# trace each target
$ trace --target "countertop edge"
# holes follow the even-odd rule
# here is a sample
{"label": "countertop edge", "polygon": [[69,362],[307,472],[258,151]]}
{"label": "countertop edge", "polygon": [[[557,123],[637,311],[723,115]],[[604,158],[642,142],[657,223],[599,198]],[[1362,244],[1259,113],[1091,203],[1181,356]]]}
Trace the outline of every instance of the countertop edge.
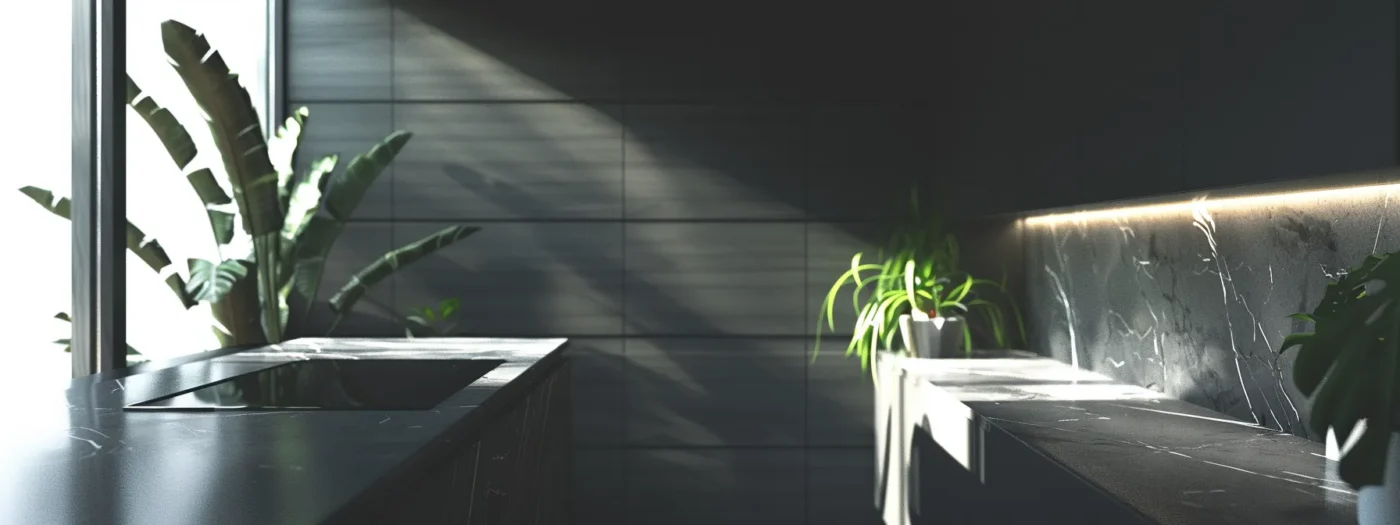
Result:
{"label": "countertop edge", "polygon": [[412,476],[436,460],[449,456],[454,448],[462,445],[463,441],[457,438],[472,432],[491,420],[492,416],[502,413],[516,401],[526,396],[550,374],[562,369],[566,362],[564,354],[571,342],[565,338],[560,344],[530,365],[526,370],[493,393],[480,405],[465,416],[453,423],[438,436],[428,441],[340,508],[331,512],[321,523],[358,523],[363,521],[362,517],[374,515],[374,510],[410,489]]}

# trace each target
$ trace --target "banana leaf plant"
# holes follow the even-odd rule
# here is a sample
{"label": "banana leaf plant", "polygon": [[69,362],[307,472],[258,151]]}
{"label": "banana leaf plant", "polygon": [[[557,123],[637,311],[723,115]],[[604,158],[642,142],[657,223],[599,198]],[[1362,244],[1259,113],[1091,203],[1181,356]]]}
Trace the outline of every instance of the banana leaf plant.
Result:
{"label": "banana leaf plant", "polygon": [[[311,116],[306,108],[297,109],[273,137],[265,137],[251,98],[224,60],[201,33],[173,19],[161,24],[163,46],[171,64],[202,111],[224,169],[232,196],[221,186],[210,167],[193,165],[199,147],[176,117],[127,77],[126,102],[152,129],[205,208],[213,240],[223,260],[188,259],[188,278],[168,269],[173,263],[161,243],[128,222],[126,247],[156,273],[169,273],[165,283],[186,309],[208,302],[216,324],[214,332],[224,346],[282,341],[299,334],[317,296],[327,256],[368,189],[412,137],[410,132],[396,131],[336,172],[339,157],[332,154],[311,163],[309,171],[297,176],[292,167],[299,139]],[[334,316],[332,331],[368,289],[400,268],[475,233],[479,228],[456,224],[382,255],[343,284],[328,302]],[[70,202],[45,189],[29,186],[19,190],[53,213],[70,219]],[[236,226],[252,242],[235,245]]]}
{"label": "banana leaf plant", "polygon": [[1400,407],[1396,387],[1400,380],[1400,310],[1400,258],[1391,253],[1370,255],[1359,265],[1328,284],[1320,303],[1311,314],[1298,313],[1289,317],[1313,324],[1313,331],[1295,333],[1285,337],[1279,352],[1280,357],[1291,348],[1298,347],[1293,367],[1293,381],[1303,394],[1312,397],[1312,408],[1308,420],[1308,427],[1318,435],[1326,435],[1329,428],[1335,432],[1339,443],[1349,443],[1359,421],[1366,421],[1353,446],[1345,451],[1340,461],[1339,473],[1343,481],[1355,488],[1382,483],[1391,436],[1400,429]]}
{"label": "banana leaf plant", "polygon": [[[911,191],[910,217],[891,235],[887,244],[875,253],[877,262],[863,263],[864,253],[852,256],[850,268],[835,279],[820,307],[813,359],[819,353],[823,328],[836,331],[835,304],[842,291],[849,288],[849,298],[856,315],[851,337],[846,349],[846,356],[858,355],[863,369],[869,369],[874,350],[895,350],[899,343],[899,319],[902,315],[963,316],[970,322],[963,323],[964,348],[970,352],[975,335],[998,348],[1007,348],[1023,340],[1025,331],[1021,314],[1005,285],[1005,276],[1000,282],[976,277],[958,268],[959,251],[956,238],[945,231],[936,215],[920,211],[916,189]],[[1017,338],[1011,339],[1010,325],[1014,320]],[[1008,319],[1002,304],[1009,306],[1013,318]]]}

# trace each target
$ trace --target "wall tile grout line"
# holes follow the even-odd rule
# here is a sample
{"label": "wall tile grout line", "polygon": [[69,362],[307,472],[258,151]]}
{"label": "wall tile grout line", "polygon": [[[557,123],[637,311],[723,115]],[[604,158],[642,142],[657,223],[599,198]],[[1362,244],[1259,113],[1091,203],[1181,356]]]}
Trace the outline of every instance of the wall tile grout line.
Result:
{"label": "wall tile grout line", "polygon": [[628,387],[631,366],[628,350],[629,345],[627,300],[628,294],[628,248],[626,211],[627,207],[627,159],[628,105],[624,102],[621,106],[619,151],[621,204],[618,219],[622,240],[620,244],[621,277],[619,302],[621,313],[619,331],[621,339],[620,373],[621,377],[621,396],[619,410],[621,414],[618,432],[618,442],[621,446],[617,463],[619,483],[621,487],[620,506],[621,522],[627,524],[632,523],[628,503],[631,492],[631,484],[628,453],[627,455],[627,430],[630,425],[630,415],[627,409],[630,393]]}
{"label": "wall tile grout line", "polygon": [[[397,36],[396,31],[398,12],[394,7],[394,0],[390,0],[386,7],[389,11],[389,112],[391,132],[398,128],[396,90],[397,81],[396,54]],[[397,249],[397,227],[396,192],[398,181],[396,164],[392,164],[388,167],[389,173],[389,200],[390,216],[394,218],[389,227],[389,250]],[[390,296],[394,315],[399,315],[401,300],[399,287],[400,277],[396,274],[391,281]]]}
{"label": "wall tile grout line", "polygon": [[[525,224],[556,223],[573,224],[624,223],[655,224],[736,224],[751,225],[794,224],[808,224],[808,219],[799,217],[783,218],[779,217],[773,218],[612,218],[592,217],[564,218],[538,217],[502,218],[451,217],[437,218],[352,218],[346,223],[406,223],[429,224],[456,222],[469,222],[491,224],[503,224],[521,223]],[[828,221],[833,224],[863,224],[870,221],[834,221]]]}
{"label": "wall tile grout line", "polygon": [[[802,195],[801,200],[804,213],[803,234],[803,302],[800,308],[804,316],[803,326],[807,327],[805,314],[811,303],[810,269],[811,261],[810,236],[812,210],[810,181],[812,144],[811,135],[814,131],[814,122],[809,114],[803,119],[802,150]],[[810,421],[810,413],[812,360],[806,357],[806,345],[804,343],[802,355],[803,368],[803,443],[804,447],[803,462],[803,506],[802,510],[804,524],[811,522],[810,510],[811,505],[810,476],[811,471],[809,446],[811,442]]]}
{"label": "wall tile grout line", "polygon": [[[444,105],[547,105],[551,104],[570,105],[604,105],[659,106],[720,106],[738,108],[782,108],[857,107],[861,108],[898,106],[899,103],[874,100],[811,100],[789,99],[759,100],[718,100],[676,99],[632,100],[607,98],[509,99],[444,98],[440,99],[401,99],[394,101],[401,104]],[[378,104],[383,102],[370,98],[359,99],[345,98],[308,99],[308,101],[319,104]]]}

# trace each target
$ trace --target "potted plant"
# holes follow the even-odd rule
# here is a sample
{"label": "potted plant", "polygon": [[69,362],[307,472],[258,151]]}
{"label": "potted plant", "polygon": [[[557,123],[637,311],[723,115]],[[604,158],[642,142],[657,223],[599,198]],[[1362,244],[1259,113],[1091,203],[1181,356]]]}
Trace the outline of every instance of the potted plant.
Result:
{"label": "potted plant", "polygon": [[[164,275],[170,289],[187,310],[206,302],[212,313],[215,334],[224,346],[281,341],[302,335],[316,301],[328,255],[365,194],[413,135],[407,131],[396,131],[337,170],[339,155],[328,155],[311,163],[307,172],[299,174],[292,168],[300,137],[311,116],[306,108],[297,109],[272,137],[263,135],[260,121],[247,90],[203,34],[173,19],[160,24],[165,57],[202,111],[213,140],[213,158],[222,162],[220,172],[194,162],[200,146],[177,118],[128,77],[125,86],[126,103],[149,126],[206,209],[213,241],[223,260],[188,259],[188,273],[180,274],[160,242],[131,223],[126,224],[126,247],[156,273]],[[402,268],[480,230],[476,227],[453,225],[381,255],[343,284],[327,302],[334,315],[331,331],[369,289]],[[19,190],[56,215],[69,219],[71,202],[46,189],[28,186]]]}
{"label": "potted plant", "polygon": [[405,328],[405,338],[448,337],[455,329],[458,323],[452,318],[459,312],[461,304],[460,299],[454,298],[449,298],[441,301],[436,308],[430,306],[412,309],[409,316],[400,319]]}
{"label": "potted plant", "polygon": [[[869,368],[876,351],[901,351],[916,357],[951,357],[970,354],[975,339],[1002,349],[1016,342],[1009,339],[1008,320],[1001,303],[1009,304],[1019,336],[1025,335],[1020,314],[1002,282],[978,278],[958,268],[958,246],[955,238],[943,230],[937,216],[920,214],[916,197],[911,199],[911,218],[891,235],[889,242],[875,254],[879,262],[865,263],[861,252],[853,255],[850,268],[838,277],[826,295],[821,307],[818,321],[835,330],[834,301],[847,288],[857,313],[846,356],[858,355],[863,369]],[[820,349],[821,334],[819,329],[814,354]]]}
{"label": "potted plant", "polygon": [[1338,468],[1341,479],[1359,491],[1358,516],[1361,525],[1400,523],[1400,444],[1396,435],[1400,428],[1396,386],[1400,381],[1400,286],[1400,259],[1394,253],[1370,255],[1359,265],[1328,284],[1320,303],[1311,314],[1295,314],[1290,317],[1313,324],[1313,331],[1290,334],[1283,340],[1279,355],[1298,346],[1293,368],[1294,385],[1313,402],[1307,425],[1320,436],[1333,430],[1339,443],[1345,444]]}

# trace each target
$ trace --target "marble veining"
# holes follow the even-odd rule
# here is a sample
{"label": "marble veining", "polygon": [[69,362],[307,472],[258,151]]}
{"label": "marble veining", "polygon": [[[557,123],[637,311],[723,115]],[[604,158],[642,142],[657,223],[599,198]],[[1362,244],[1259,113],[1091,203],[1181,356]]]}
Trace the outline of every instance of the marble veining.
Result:
{"label": "marble veining", "polygon": [[1317,197],[1218,205],[1207,197],[1167,210],[1106,215],[1029,224],[1025,228],[1030,346],[1067,363],[1270,428],[1320,441],[1305,428],[1307,409],[1291,380],[1293,355],[1278,358],[1277,349],[1285,335],[1308,325],[1288,318],[1290,314],[1313,310],[1327,282],[1372,252],[1400,249],[1400,233],[1394,220],[1388,222],[1390,191],[1322,193]]}
{"label": "marble veining", "polygon": [[[967,465],[981,465],[979,473],[989,486],[1018,475],[1011,461],[998,470],[995,459],[1015,454],[1014,446],[1027,446],[1154,522],[1167,524],[1226,523],[1340,523],[1354,518],[1356,494],[1335,475],[1335,463],[1324,459],[1321,444],[1252,422],[1229,417],[1148,389],[1116,382],[1105,375],[1074,368],[1054,359],[900,360],[908,401],[920,404],[914,411],[924,414],[922,423],[951,455],[981,455],[963,462]],[[968,447],[965,435],[948,429],[965,424],[976,430],[978,419],[991,424],[979,432],[1004,433],[1022,445]],[[973,414],[971,423],[960,423],[966,418],[948,406],[963,406]],[[995,443],[995,437],[983,437],[982,443]]]}
{"label": "marble veining", "polygon": [[[483,429],[463,424],[473,412],[509,401],[493,394],[515,388],[513,380],[543,375],[564,349],[565,339],[441,339],[302,339],[159,369],[117,379],[79,378],[65,391],[0,397],[0,413],[5,418],[0,447],[0,523],[83,523],[100,515],[105,523],[311,523],[322,521],[389,475],[414,462],[424,448],[467,439]],[[361,359],[378,357],[402,359],[488,359],[506,362],[429,411],[131,412],[125,406],[296,359]]]}

